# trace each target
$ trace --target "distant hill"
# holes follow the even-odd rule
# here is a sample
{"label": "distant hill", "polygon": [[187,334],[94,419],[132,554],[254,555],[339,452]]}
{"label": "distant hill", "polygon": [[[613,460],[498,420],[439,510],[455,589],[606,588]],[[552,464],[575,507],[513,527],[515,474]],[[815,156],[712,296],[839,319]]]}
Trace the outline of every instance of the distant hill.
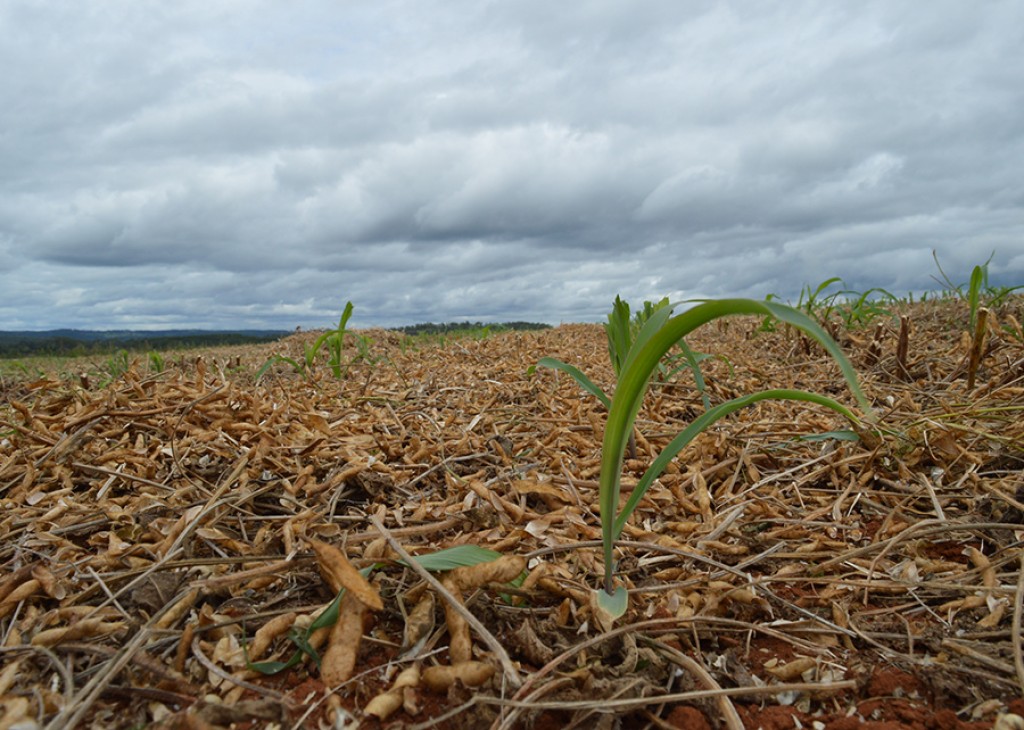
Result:
{"label": "distant hill", "polygon": [[433,323],[424,323],[400,327],[391,328],[395,331],[401,332],[407,335],[440,334],[471,330],[487,330],[491,332],[497,332],[515,330],[522,331],[546,329],[551,328],[548,324],[515,321],[517,322],[493,323],[471,322],[461,321],[463,322]]}
{"label": "distant hill", "polygon": [[0,358],[11,358],[35,355],[44,356],[76,356],[112,352],[120,349],[137,350],[162,350],[192,347],[258,343],[275,341],[292,333],[288,331],[265,330],[216,331],[193,329],[174,329],[145,331],[123,330],[104,330],[100,331],[68,329],[58,329],[45,331],[0,331]]}

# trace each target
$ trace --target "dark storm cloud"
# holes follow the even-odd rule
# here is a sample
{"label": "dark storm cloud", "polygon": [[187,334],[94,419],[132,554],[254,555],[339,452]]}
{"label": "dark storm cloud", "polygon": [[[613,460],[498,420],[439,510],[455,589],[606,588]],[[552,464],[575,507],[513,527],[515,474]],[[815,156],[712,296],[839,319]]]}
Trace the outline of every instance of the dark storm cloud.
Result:
{"label": "dark storm cloud", "polygon": [[357,325],[461,318],[562,320],[598,319],[618,292],[627,298],[778,294],[795,298],[802,285],[837,275],[859,290],[879,286],[897,293],[935,287],[932,249],[960,277],[993,254],[992,281],[1007,284],[1024,280],[1024,85],[1024,11],[1017,3],[914,3],[734,2],[436,3],[388,2],[351,6],[322,2],[132,3],[115,0],[55,7],[11,0],[0,7],[0,64],[13,71],[0,79],[0,285],[19,306],[0,305],[0,328],[63,326],[310,326],[333,321],[347,298],[355,302]]}

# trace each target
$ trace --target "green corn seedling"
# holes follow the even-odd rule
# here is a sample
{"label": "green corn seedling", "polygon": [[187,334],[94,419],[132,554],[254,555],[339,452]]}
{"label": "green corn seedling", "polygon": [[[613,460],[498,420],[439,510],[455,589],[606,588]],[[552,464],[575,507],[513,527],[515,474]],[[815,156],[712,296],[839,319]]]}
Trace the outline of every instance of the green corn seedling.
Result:
{"label": "green corn seedling", "polygon": [[844,292],[834,292],[826,296],[822,296],[826,289],[837,283],[842,285],[842,280],[838,277],[831,277],[820,283],[813,291],[810,285],[806,285],[802,290],[798,301],[797,308],[803,311],[809,316],[815,318],[821,322],[827,320],[835,305],[836,300]]}
{"label": "green corn seedling", "polygon": [[681,340],[678,345],[682,353],[668,357],[667,361],[671,366],[682,359],[684,364],[676,366],[663,375],[663,380],[669,380],[678,372],[688,368],[694,376],[696,389],[700,395],[705,410],[711,409],[711,405],[702,371],[699,364],[707,359],[716,359],[722,361],[729,368],[730,377],[733,373],[733,366],[729,359],[723,355],[701,353],[695,352],[686,344],[685,340]]}
{"label": "green corn seedling", "polygon": [[828,407],[856,424],[859,418],[844,405],[823,395],[792,389],[773,389],[738,397],[710,408],[676,436],[648,468],[622,508],[618,510],[623,460],[627,442],[651,378],[665,354],[679,341],[698,327],[720,317],[736,315],[768,316],[798,329],[814,339],[836,360],[847,383],[862,410],[870,415],[870,406],[860,388],[853,368],[838,346],[812,318],[797,309],[772,302],[743,299],[706,300],[685,312],[670,318],[671,308],[665,307],[654,313],[638,333],[622,363],[622,369],[611,405],[603,441],[599,493],[604,569],[604,588],[596,592],[597,607],[604,613],[603,620],[608,623],[623,615],[628,607],[628,595],[624,587],[615,585],[614,544],[647,490],[679,452],[698,435],[717,421],[739,409],[766,399],[778,399],[804,401]]}
{"label": "green corn seedling", "polygon": [[969,309],[969,331],[974,332],[976,327],[978,309],[982,306],[990,308],[997,308],[1006,302],[1013,292],[1024,288],[1024,285],[1008,287],[991,286],[989,282],[989,265],[994,257],[995,252],[982,264],[973,267],[968,283],[964,285],[955,285],[942,268],[937,257],[937,252],[933,249],[933,256],[941,278],[933,277],[945,287],[944,294],[967,302]]}
{"label": "green corn seedling", "polygon": [[[308,378],[320,350],[326,347],[332,372],[336,379],[341,380],[355,361],[368,356],[369,338],[347,331],[347,323],[353,312],[353,303],[348,300],[336,328],[322,333],[311,347],[306,347],[304,357],[301,362],[281,354],[274,354],[263,363],[256,376],[257,383],[273,364],[283,364],[291,365],[296,373]],[[347,334],[355,335],[360,353],[349,362],[343,365],[342,358],[344,339]]]}
{"label": "green corn seedling", "polygon": [[[624,363],[637,335],[652,318],[662,322],[672,310],[667,297],[656,303],[645,301],[642,309],[630,318],[630,305],[617,296],[607,322],[604,326],[608,344],[609,357],[617,382],[621,375]],[[567,373],[586,391],[599,400],[605,407],[610,409],[612,400],[602,388],[576,367],[552,357],[544,357],[538,361],[537,366],[550,368]],[[684,368],[690,368],[694,374],[699,390],[704,397],[704,381],[698,364],[709,355],[694,352],[681,339],[678,344],[686,361],[686,366],[669,371],[659,362],[659,370],[666,378]]]}
{"label": "green corn seedling", "polygon": [[972,332],[976,327],[978,310],[982,305],[994,310],[1007,302],[1013,292],[1024,288],[1022,285],[1014,286],[994,286],[989,283],[989,264],[994,256],[994,252],[985,263],[974,267],[968,285],[968,302],[970,310],[970,328]]}
{"label": "green corn seedling", "polygon": [[[638,335],[651,321],[662,322],[671,314],[671,306],[667,297],[657,302],[645,301],[641,309],[631,317],[630,305],[617,295],[604,327],[607,340],[609,357],[617,383],[621,376],[625,363]],[[611,408],[612,400],[605,392],[578,368],[552,357],[544,357],[538,361],[537,366],[551,368],[567,373],[586,391],[598,399],[607,409]],[[663,379],[683,368],[689,368],[693,373],[698,391],[701,395],[705,408],[710,408],[710,401],[706,393],[705,384],[699,364],[707,355],[693,352],[681,337],[677,343],[687,364],[669,372],[660,361],[656,369]],[[631,458],[635,458],[635,437],[631,430],[627,441]]]}
{"label": "green corn seedling", "polygon": [[109,357],[103,367],[99,368],[102,376],[99,387],[104,388],[128,372],[132,364],[128,351],[124,349],[120,349]]}
{"label": "green corn seedling", "polygon": [[[893,317],[893,312],[885,307],[883,302],[887,301],[893,303],[898,302],[898,298],[883,288],[875,287],[860,293],[853,291],[843,292],[849,297],[857,297],[850,299],[838,309],[845,326],[849,329],[868,326],[875,318],[882,316]],[[878,292],[881,297],[873,297]]]}
{"label": "green corn seedling", "polygon": [[312,347],[307,349],[305,355],[306,368],[311,368],[320,349],[326,346],[329,354],[329,364],[336,379],[343,378],[342,352],[347,323],[352,314],[353,306],[352,302],[348,301],[344,309],[337,328],[323,333],[317,339]]}
{"label": "green corn seedling", "polygon": [[256,381],[259,382],[270,368],[271,366],[281,363],[290,365],[296,373],[306,378],[306,369],[303,364],[290,357],[278,354],[274,354],[266,360],[256,374]]}
{"label": "green corn seedling", "polygon": [[148,354],[151,370],[156,373],[162,373],[165,368],[165,361],[162,355],[159,352],[153,351]]}

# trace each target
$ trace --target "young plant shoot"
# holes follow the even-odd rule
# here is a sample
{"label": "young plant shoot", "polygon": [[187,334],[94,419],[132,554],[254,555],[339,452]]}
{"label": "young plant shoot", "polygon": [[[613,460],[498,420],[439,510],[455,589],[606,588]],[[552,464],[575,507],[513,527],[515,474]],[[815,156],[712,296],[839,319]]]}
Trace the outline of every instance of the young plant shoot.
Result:
{"label": "young plant shoot", "polygon": [[649,488],[676,455],[699,434],[720,419],[743,407],[768,399],[799,400],[828,407],[855,423],[859,420],[852,410],[829,397],[800,390],[773,389],[738,397],[709,408],[671,441],[646,471],[621,510],[617,511],[619,500],[624,452],[652,376],[657,370],[662,359],[679,341],[698,327],[720,317],[735,315],[768,316],[799,329],[819,343],[836,361],[856,401],[865,414],[871,414],[870,406],[860,388],[853,368],[839,347],[813,319],[799,310],[773,302],[742,299],[707,300],[672,318],[670,306],[654,311],[636,335],[622,362],[615,391],[610,400],[609,414],[603,442],[599,492],[604,568],[604,587],[596,592],[597,607],[602,612],[601,621],[607,626],[628,609],[628,595],[624,586],[616,586],[613,548],[627,521]]}

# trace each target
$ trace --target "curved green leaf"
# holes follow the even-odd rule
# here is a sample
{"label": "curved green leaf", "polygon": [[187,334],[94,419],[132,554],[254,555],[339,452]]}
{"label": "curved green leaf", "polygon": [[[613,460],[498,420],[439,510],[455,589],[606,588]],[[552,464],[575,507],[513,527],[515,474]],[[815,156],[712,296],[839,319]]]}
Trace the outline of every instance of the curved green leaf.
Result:
{"label": "curved green leaf", "polygon": [[297,361],[289,357],[281,355],[273,355],[261,366],[256,375],[257,383],[266,373],[271,366],[277,363],[286,363],[292,366],[296,373],[304,374],[304,370]]}
{"label": "curved green leaf", "polygon": [[[501,553],[474,545],[466,544],[444,549],[432,553],[413,556],[413,560],[426,570],[433,572],[446,571],[492,561],[500,557]],[[403,559],[398,563],[405,564]]]}
{"label": "curved green leaf", "polygon": [[785,389],[773,389],[731,399],[710,409],[698,417],[668,444],[648,468],[615,519],[613,533],[613,540],[618,538],[628,520],[651,485],[678,454],[693,439],[716,421],[742,408],[764,400],[793,400],[811,402],[828,407],[851,420],[857,420],[855,414],[837,401],[821,395],[804,391]]}
{"label": "curved green leaf", "polygon": [[555,358],[549,357],[544,357],[537,361],[537,366],[550,368],[564,372],[571,376],[584,390],[598,398],[603,405],[610,410],[611,407],[611,400],[600,387],[595,384],[581,371],[577,368]]}
{"label": "curved green leaf", "polygon": [[706,391],[706,386],[699,363],[702,360],[710,357],[710,355],[694,352],[685,341],[685,339],[680,339],[678,344],[686,359],[689,367],[694,377],[696,387],[702,399],[702,402],[706,411],[711,408],[710,399]]}

